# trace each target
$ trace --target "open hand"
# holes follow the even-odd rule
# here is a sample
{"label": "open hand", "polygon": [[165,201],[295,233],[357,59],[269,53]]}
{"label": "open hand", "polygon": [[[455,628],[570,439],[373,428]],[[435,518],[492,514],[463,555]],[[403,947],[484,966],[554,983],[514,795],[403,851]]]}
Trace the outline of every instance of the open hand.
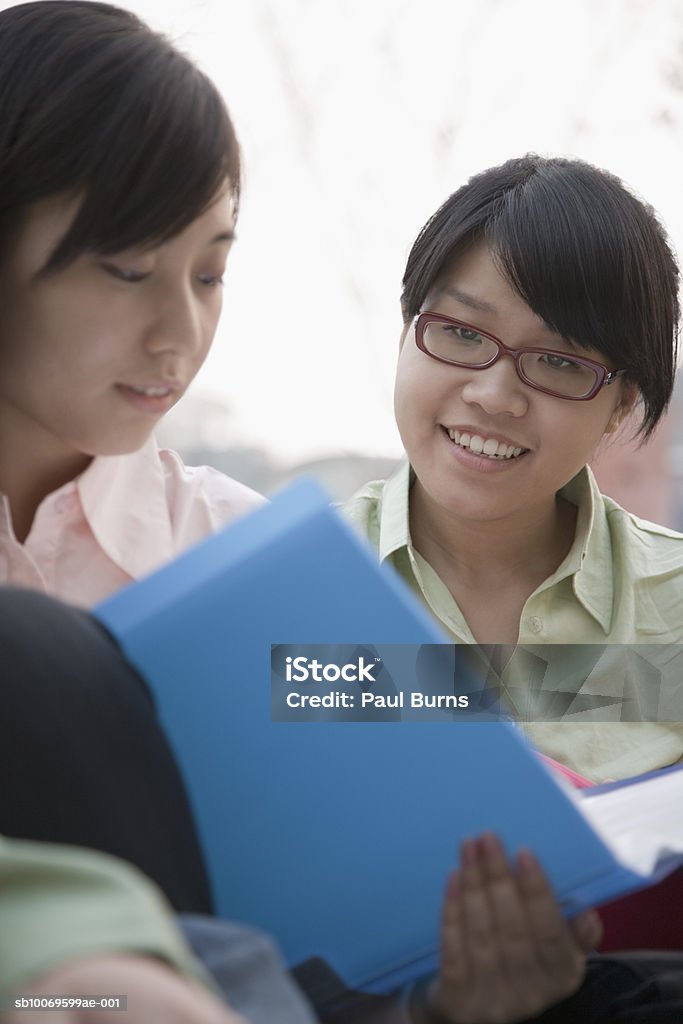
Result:
{"label": "open hand", "polygon": [[466,840],[461,850],[461,869],[450,877],[445,894],[441,933],[441,971],[431,986],[430,1003],[436,1012],[456,1024],[506,1024],[532,1017],[575,992],[585,975],[586,954],[599,942],[602,929],[596,911],[586,911],[570,922],[564,918],[550,886],[536,858],[528,851],[521,851],[514,867],[509,864],[500,841],[494,834],[485,834],[477,840]]}

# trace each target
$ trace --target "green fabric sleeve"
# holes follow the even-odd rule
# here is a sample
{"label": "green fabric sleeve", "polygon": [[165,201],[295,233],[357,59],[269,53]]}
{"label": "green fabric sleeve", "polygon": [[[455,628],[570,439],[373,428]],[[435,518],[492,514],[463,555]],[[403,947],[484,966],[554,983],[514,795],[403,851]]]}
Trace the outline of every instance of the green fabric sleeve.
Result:
{"label": "green fabric sleeve", "polygon": [[19,991],[21,985],[67,960],[97,953],[118,952],[138,953],[159,958],[181,971],[210,984],[200,965],[194,960],[174,924],[172,912],[157,889],[138,871],[113,857],[78,848],[0,838],[0,994],[10,994]]}

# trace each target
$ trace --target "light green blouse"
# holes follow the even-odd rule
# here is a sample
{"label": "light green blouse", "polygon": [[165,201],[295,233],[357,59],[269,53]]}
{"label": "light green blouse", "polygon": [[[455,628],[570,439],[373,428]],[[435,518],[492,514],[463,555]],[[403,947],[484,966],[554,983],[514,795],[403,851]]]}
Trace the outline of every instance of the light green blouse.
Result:
{"label": "light green blouse", "polygon": [[[637,518],[600,492],[589,467],[584,468],[560,493],[579,508],[574,543],[560,566],[529,596],[522,613],[517,649],[501,676],[507,702],[534,743],[544,752],[595,781],[626,777],[676,762],[683,757],[683,659],[680,646],[683,638],[683,535]],[[476,643],[458,605],[435,571],[412,546],[409,523],[409,492],[413,471],[404,462],[388,480],[368,483],[342,508],[346,517],[396,570],[429,608],[456,643]],[[571,652],[542,646],[547,645],[584,645]],[[562,714],[563,722],[547,720]]]}

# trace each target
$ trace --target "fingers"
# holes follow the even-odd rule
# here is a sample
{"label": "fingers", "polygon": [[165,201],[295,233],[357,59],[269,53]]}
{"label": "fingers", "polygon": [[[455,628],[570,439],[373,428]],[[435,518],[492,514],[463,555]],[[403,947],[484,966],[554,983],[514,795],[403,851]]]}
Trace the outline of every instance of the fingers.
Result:
{"label": "fingers", "polygon": [[467,947],[460,898],[460,884],[457,872],[453,872],[448,879],[444,898],[441,927],[441,959],[442,963],[441,976],[442,984],[453,990],[461,990],[465,987],[470,973]]}
{"label": "fingers", "polygon": [[495,920],[483,860],[479,843],[471,840],[466,840],[461,849],[460,904],[464,930],[467,936],[467,948],[468,958],[472,972],[480,977],[489,975],[498,965]]}
{"label": "fingers", "polygon": [[471,839],[462,843],[460,872],[453,872],[447,887],[442,918],[442,946],[441,969],[436,995],[438,1007],[443,1008],[447,1015],[461,1021],[487,1020],[481,1014],[485,1006],[505,1003],[505,993],[500,991],[502,978],[496,943],[495,923],[488,895],[477,843]]}
{"label": "fingers", "polygon": [[486,834],[477,842],[482,864],[482,872],[491,908],[497,942],[499,961],[511,989],[537,987],[541,984],[541,965],[538,957],[533,929],[530,925],[528,911],[518,879],[508,861],[500,841],[494,834]]}
{"label": "fingers", "polygon": [[539,992],[544,989],[544,980],[516,877],[508,862],[500,842],[492,833],[475,840],[467,840],[461,847],[461,870],[449,883],[444,909],[442,933],[442,983],[444,994],[450,994],[457,999],[462,1010],[478,1007],[498,1008],[503,1017],[508,1007],[527,1007],[528,991]]}
{"label": "fingers", "polygon": [[573,934],[562,914],[551,887],[536,858],[529,850],[522,850],[517,857],[518,870],[517,875],[520,893],[524,902],[527,918],[535,939],[536,948],[542,968],[549,978],[556,979],[559,989],[573,990],[580,982],[585,969],[585,958],[582,948],[577,945]]}
{"label": "fingers", "polygon": [[569,922],[570,929],[579,948],[586,954],[598,947],[603,938],[603,928],[601,918],[595,910],[586,910]]}
{"label": "fingers", "polygon": [[589,911],[570,925],[565,920],[544,873],[535,858],[525,850],[519,855],[516,866],[511,865],[499,840],[492,833],[462,844],[460,870],[450,876],[444,900],[441,931],[442,949],[441,969],[435,990],[438,1007],[458,1021],[510,1021],[530,1017],[570,994],[580,984],[585,968],[585,952],[595,944],[598,925],[597,915]]}

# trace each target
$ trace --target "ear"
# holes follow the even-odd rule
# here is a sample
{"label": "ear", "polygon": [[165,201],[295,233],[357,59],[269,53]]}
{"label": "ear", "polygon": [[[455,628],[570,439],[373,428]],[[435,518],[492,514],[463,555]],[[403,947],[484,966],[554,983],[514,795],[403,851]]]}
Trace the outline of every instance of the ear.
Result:
{"label": "ear", "polygon": [[636,385],[631,382],[622,383],[620,400],[615,408],[605,429],[605,434],[611,434],[617,431],[620,426],[633,410],[635,404],[638,396],[638,390]]}

